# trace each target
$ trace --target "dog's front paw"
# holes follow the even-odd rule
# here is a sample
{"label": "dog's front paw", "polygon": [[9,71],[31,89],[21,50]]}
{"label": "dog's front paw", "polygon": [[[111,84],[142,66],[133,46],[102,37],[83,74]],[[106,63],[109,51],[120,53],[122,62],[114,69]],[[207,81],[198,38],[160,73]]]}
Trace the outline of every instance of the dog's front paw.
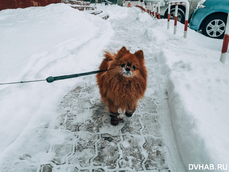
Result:
{"label": "dog's front paw", "polygon": [[125,115],[128,117],[132,117],[133,113],[132,114],[127,112],[125,112]]}
{"label": "dog's front paw", "polygon": [[111,125],[116,126],[118,125],[121,120],[122,122],[122,119],[117,117],[119,116],[118,115],[120,114],[116,113],[112,113],[110,114],[111,120],[110,121]]}
{"label": "dog's front paw", "polygon": [[110,120],[111,125],[116,126],[118,125],[120,120],[118,119],[119,120],[113,119],[111,117],[111,122]]}
{"label": "dog's front paw", "polygon": [[126,116],[128,117],[132,117],[132,116],[135,111],[135,109],[133,110],[127,110],[125,113]]}

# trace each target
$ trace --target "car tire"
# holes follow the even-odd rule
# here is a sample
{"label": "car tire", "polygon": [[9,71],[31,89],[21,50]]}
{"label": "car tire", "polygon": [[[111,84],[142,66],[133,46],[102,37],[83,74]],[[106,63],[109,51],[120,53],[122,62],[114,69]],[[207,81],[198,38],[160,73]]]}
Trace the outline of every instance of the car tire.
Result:
{"label": "car tire", "polygon": [[[185,12],[180,8],[178,8],[177,20],[182,23],[184,24],[185,22]],[[175,8],[172,8],[170,12],[170,19],[174,19],[175,17]],[[166,16],[168,16],[167,14]]]}
{"label": "car tire", "polygon": [[208,17],[203,21],[201,29],[202,29],[202,34],[204,34],[206,36],[213,38],[222,39],[224,36],[225,31],[226,27],[226,20],[227,16],[222,14],[215,14],[217,15],[213,15]]}

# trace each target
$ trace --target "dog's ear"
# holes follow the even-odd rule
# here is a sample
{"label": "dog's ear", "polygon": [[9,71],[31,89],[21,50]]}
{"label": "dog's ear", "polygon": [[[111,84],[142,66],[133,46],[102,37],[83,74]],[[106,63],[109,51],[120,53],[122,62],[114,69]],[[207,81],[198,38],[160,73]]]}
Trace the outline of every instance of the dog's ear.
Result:
{"label": "dog's ear", "polygon": [[140,60],[144,60],[144,54],[142,50],[139,50],[135,52],[135,56]]}
{"label": "dog's ear", "polygon": [[109,52],[105,51],[104,58],[105,56],[106,61],[112,61],[114,57],[113,58],[114,55]]}
{"label": "dog's ear", "polygon": [[118,52],[117,57],[118,58],[122,57],[124,55],[129,53],[129,49],[128,51],[124,45]]}

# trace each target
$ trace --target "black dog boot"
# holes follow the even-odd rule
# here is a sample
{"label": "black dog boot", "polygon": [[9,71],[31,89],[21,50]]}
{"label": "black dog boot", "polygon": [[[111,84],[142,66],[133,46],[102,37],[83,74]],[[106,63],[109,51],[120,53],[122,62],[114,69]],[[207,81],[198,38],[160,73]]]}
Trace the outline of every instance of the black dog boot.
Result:
{"label": "black dog boot", "polygon": [[120,123],[118,122],[122,120],[121,118],[118,118],[118,115],[120,114],[111,112],[110,116],[111,118],[111,122],[110,120],[111,125],[116,126]]}
{"label": "black dog boot", "polygon": [[135,109],[133,110],[126,110],[125,115],[128,117],[132,117],[132,116],[135,111]]}

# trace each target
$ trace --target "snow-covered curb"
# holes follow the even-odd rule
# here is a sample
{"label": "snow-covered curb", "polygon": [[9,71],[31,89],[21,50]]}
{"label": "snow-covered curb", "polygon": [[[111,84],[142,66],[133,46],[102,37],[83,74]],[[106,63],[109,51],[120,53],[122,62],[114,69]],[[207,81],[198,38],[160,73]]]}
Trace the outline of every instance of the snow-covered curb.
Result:
{"label": "snow-covered curb", "polygon": [[161,57],[161,64],[164,65],[162,72],[167,76],[167,86],[168,100],[171,116],[173,128],[176,138],[176,140],[180,155],[187,171],[192,170],[196,167],[196,171],[209,170],[214,169],[216,171],[228,170],[229,139],[228,138],[229,126],[228,128],[229,118],[228,114],[229,110],[228,102],[229,104],[229,76],[228,78],[229,66],[227,62],[226,66],[219,62],[220,52],[220,48],[222,40],[215,40],[204,37],[201,39],[196,39],[197,33],[190,31],[188,40],[180,39],[181,34],[171,41],[171,39],[167,42],[171,42],[170,46],[166,46]]}

